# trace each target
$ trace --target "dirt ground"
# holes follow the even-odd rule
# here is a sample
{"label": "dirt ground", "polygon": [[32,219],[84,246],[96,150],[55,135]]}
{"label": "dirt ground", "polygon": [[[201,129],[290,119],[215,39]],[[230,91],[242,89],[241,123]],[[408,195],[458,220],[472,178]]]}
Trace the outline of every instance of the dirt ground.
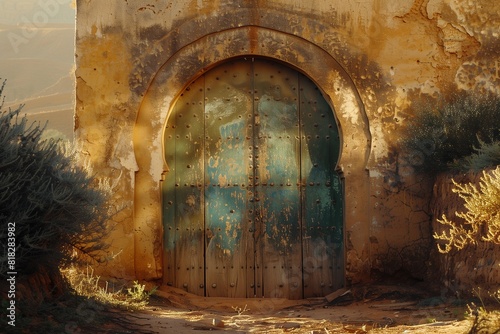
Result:
{"label": "dirt ground", "polygon": [[372,285],[340,291],[343,295],[329,302],[324,298],[300,300],[290,300],[266,298],[245,299],[225,298],[206,298],[192,295],[177,289],[162,287],[151,299],[150,305],[143,311],[132,315],[133,321],[143,332],[156,333],[195,333],[199,331],[225,331],[231,333],[309,333],[313,334],[326,333],[427,333],[468,333],[472,323],[464,317],[467,310],[466,302],[462,302],[457,299],[431,295],[420,288],[391,285]]}

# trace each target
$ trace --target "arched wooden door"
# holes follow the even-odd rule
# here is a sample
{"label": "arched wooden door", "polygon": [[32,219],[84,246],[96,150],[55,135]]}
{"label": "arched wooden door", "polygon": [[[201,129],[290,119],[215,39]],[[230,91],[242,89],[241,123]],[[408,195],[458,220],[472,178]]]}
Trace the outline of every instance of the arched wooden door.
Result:
{"label": "arched wooden door", "polygon": [[343,196],[341,180],[336,170],[340,147],[339,131],[333,112],[314,83],[296,70],[266,59],[242,58],[218,66],[192,82],[179,97],[168,119],[164,134],[165,158],[169,168],[163,183],[163,217],[165,232],[165,283],[199,295],[237,297],[280,297],[296,299],[326,295],[342,286],[344,281]]}

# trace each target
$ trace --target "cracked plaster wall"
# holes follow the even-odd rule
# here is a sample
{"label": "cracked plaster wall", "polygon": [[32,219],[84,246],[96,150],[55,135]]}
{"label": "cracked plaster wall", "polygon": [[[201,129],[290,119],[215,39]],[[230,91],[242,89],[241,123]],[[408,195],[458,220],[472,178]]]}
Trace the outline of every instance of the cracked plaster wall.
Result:
{"label": "cracked plaster wall", "polygon": [[107,1],[77,0],[76,64],[77,98],[75,117],[75,135],[99,176],[113,178],[117,184],[114,201],[124,205],[119,222],[110,238],[115,258],[103,272],[110,276],[153,280],[162,278],[162,235],[159,182],[165,167],[162,156],[162,127],[167,115],[183,85],[224,59],[245,54],[263,55],[289,63],[310,76],[323,91],[334,108],[341,127],[343,142],[341,164],[346,180],[346,278],[353,283],[369,279],[374,271],[389,274],[404,271],[423,279],[431,244],[431,231],[429,201],[432,185],[424,180],[417,180],[413,172],[392,149],[408,116],[407,107],[422,94],[437,95],[455,87],[500,92],[499,76],[498,41],[500,4],[496,1],[441,0],[363,1],[326,0],[305,2],[296,0],[265,1],[231,0],[208,1],[122,0]]}

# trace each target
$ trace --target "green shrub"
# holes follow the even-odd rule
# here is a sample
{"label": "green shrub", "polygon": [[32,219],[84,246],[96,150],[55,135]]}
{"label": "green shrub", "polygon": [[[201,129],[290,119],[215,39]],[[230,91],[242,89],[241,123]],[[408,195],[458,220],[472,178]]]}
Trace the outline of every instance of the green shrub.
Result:
{"label": "green shrub", "polygon": [[418,171],[433,174],[449,170],[457,167],[458,162],[475,153],[475,148],[500,140],[500,97],[491,95],[481,96],[463,93],[458,93],[447,100],[429,101],[415,103],[412,107],[413,118],[409,119],[401,142],[402,151],[407,158],[408,163]]}
{"label": "green shrub", "polygon": [[[9,227],[14,227],[11,241],[15,241],[15,268],[21,282],[23,276],[35,275],[41,270],[58,275],[60,265],[73,260],[75,253],[81,258],[98,259],[100,251],[106,246],[102,241],[107,232],[106,222],[109,217],[106,205],[107,195],[105,188],[96,186],[97,182],[85,169],[77,165],[76,155],[68,153],[64,145],[60,145],[58,140],[51,139],[43,140],[42,135],[45,130],[35,123],[29,125],[26,118],[18,116],[23,106],[13,110],[3,110],[3,101],[0,105],[0,220],[2,224],[0,231],[0,241],[2,249],[0,260],[0,269],[3,274],[13,270],[8,268],[7,239]],[[5,81],[0,88],[0,98],[5,85]]]}
{"label": "green shrub", "polygon": [[471,170],[477,172],[482,170],[500,165],[500,141],[494,141],[490,143],[483,142],[482,140],[478,139],[481,145],[477,148],[473,148],[476,152],[462,159],[458,160],[453,163],[453,169],[461,171],[469,171]]}

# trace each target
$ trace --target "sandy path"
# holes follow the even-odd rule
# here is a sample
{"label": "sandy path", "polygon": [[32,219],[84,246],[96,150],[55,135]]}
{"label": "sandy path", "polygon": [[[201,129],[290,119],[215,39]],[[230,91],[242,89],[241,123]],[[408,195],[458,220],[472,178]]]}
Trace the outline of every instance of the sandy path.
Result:
{"label": "sandy path", "polygon": [[456,306],[456,300],[444,300],[438,297],[429,297],[415,289],[390,286],[376,286],[352,291],[330,303],[322,298],[293,301],[278,299],[266,299],[262,298],[250,299],[206,298],[191,295],[176,289],[162,288],[152,300],[147,309],[133,316],[135,322],[141,329],[155,333],[195,333],[199,331],[226,331],[232,333],[393,333],[467,333],[471,323],[463,318],[466,310],[466,305]]}

